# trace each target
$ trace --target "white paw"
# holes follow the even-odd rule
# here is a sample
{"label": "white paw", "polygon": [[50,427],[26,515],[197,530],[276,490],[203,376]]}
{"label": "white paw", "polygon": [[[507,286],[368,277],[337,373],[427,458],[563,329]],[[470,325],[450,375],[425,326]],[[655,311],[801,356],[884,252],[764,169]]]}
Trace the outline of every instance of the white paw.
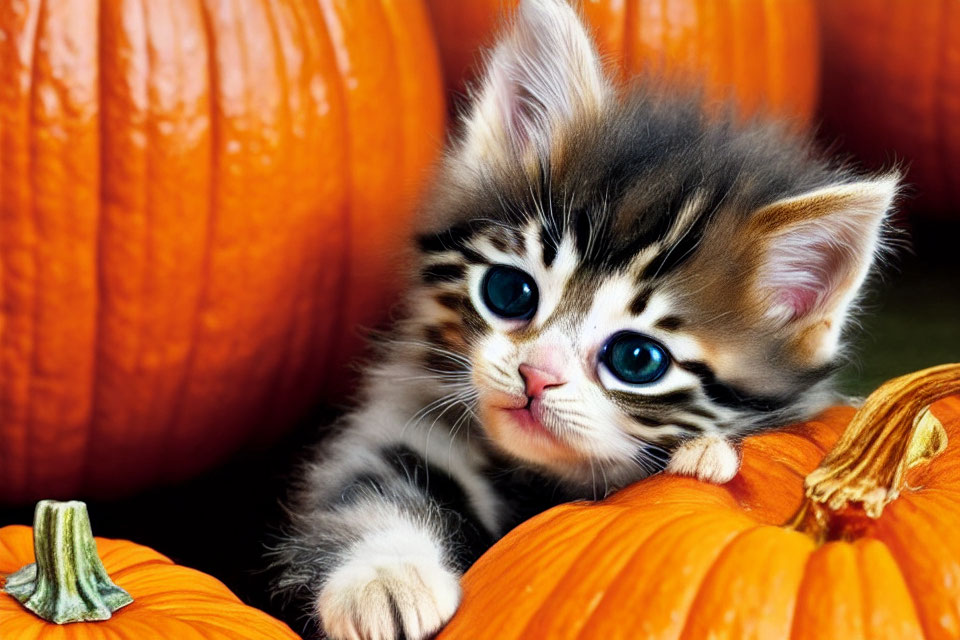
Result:
{"label": "white paw", "polygon": [[402,636],[410,640],[419,640],[435,633],[452,617],[460,601],[459,577],[442,563],[440,550],[418,531],[413,539],[405,538],[397,531],[372,535],[353,548],[345,563],[333,572],[321,590],[316,605],[325,633],[334,640],[394,640]]}
{"label": "white paw", "polygon": [[674,453],[666,468],[666,472],[678,475],[691,476],[695,477],[702,481],[718,484],[723,484],[731,480],[739,472],[740,461],[738,453],[727,440],[719,436],[702,436],[684,442]]}

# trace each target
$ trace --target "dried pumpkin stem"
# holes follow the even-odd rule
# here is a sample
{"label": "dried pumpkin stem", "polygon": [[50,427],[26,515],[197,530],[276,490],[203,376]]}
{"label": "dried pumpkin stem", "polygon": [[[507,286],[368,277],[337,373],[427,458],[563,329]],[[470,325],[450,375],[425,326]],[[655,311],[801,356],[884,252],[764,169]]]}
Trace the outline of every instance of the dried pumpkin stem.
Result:
{"label": "dried pumpkin stem", "polygon": [[27,565],[7,578],[3,589],[18,600],[28,609],[46,621],[61,624],[84,621],[108,620],[114,611],[134,601],[130,595],[111,581],[98,555],[85,503],[79,501],[61,502],[46,500],[37,504],[34,519],[34,543],[36,563]]}
{"label": "dried pumpkin stem", "polygon": [[929,411],[929,406],[936,401],[960,391],[960,364],[946,364],[902,376],[885,383],[870,395],[848,425],[842,436],[817,469],[808,475],[805,481],[806,501],[791,523],[796,528],[810,532],[824,529],[828,514],[823,510],[837,511],[852,503],[859,503],[868,517],[878,518],[885,506],[897,497],[904,484],[906,471],[910,468],[929,461],[945,449],[947,442],[946,432],[939,422]]}

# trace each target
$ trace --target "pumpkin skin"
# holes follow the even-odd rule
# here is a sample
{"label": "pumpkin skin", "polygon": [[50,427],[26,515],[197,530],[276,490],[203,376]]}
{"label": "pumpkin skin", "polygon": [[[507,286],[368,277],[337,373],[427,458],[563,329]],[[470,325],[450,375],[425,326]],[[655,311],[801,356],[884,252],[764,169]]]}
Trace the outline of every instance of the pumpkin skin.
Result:
{"label": "pumpkin skin", "polygon": [[960,162],[960,57],[955,46],[960,39],[960,5],[950,0],[929,0],[917,3],[865,0],[819,1],[823,48],[823,83],[822,116],[825,132],[872,166],[889,166],[892,161],[902,160],[908,170],[907,181],[912,187],[910,207],[923,215],[957,218],[960,185],[956,179],[956,168]]}
{"label": "pumpkin skin", "polygon": [[[213,640],[298,640],[299,636],[283,623],[254,608],[246,606],[222,583],[209,575],[175,564],[168,558],[146,547],[126,541],[96,538],[98,552],[112,579],[133,596],[135,602],[115,612],[111,619],[99,622],[58,625],[44,621],[25,609],[10,595],[0,592],[0,637],[69,640]],[[0,529],[0,574],[8,574],[34,561],[33,533],[30,527],[15,525]]]}
{"label": "pumpkin skin", "polygon": [[[804,124],[810,119],[816,107],[819,78],[819,47],[816,9],[813,0],[793,0],[789,2],[706,0],[583,0],[581,7],[601,53],[610,57],[614,74],[624,81],[642,72],[652,71],[679,80],[702,82],[708,101],[733,98],[746,116],[762,110]],[[500,17],[515,8],[518,0],[429,0],[448,89],[461,93],[475,76],[482,47],[491,45]]]}
{"label": "pumpkin skin", "polygon": [[[483,556],[464,577],[464,602],[441,639],[525,638],[578,639],[643,638],[654,640],[707,638],[720,639],[947,639],[960,637],[960,537],[954,535],[960,523],[960,446],[950,445],[943,454],[907,473],[907,488],[873,521],[851,512],[841,531],[819,547],[811,536],[783,525],[803,502],[803,478],[818,465],[855,412],[851,408],[835,408],[808,423],[745,440],[741,473],[727,485],[713,486],[687,478],[658,476],[630,487],[597,504],[577,503],[554,508],[515,529]],[[960,396],[934,403],[932,413],[940,419],[950,441],[960,437]]]}
{"label": "pumpkin skin", "polygon": [[42,497],[111,496],[187,477],[219,461],[245,443],[273,436],[301,416],[310,404],[344,389],[344,364],[361,346],[359,326],[372,326],[384,317],[397,286],[398,261],[412,222],[413,201],[442,140],[444,112],[439,65],[426,9],[420,0],[175,0],[146,4],[133,0],[29,0],[0,3],[0,393],[0,502],[24,503]]}

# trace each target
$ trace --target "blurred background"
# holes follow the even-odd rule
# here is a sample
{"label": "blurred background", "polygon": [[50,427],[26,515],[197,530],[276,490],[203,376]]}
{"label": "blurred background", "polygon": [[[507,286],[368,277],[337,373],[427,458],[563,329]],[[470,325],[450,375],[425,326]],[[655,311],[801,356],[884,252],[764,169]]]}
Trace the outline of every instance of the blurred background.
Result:
{"label": "blurred background", "polygon": [[[247,602],[280,614],[266,596],[263,554],[283,517],[279,506],[293,463],[347,403],[365,332],[389,319],[416,203],[479,58],[509,0],[57,0],[11,0],[0,5],[0,514],[0,524],[30,522],[33,502],[41,498],[87,498],[96,534],[134,540],[222,579]],[[909,239],[890,259],[865,300],[856,351],[842,375],[847,391],[862,395],[896,374],[960,358],[960,183],[960,4],[953,0],[585,0],[581,6],[612,73],[625,82],[638,71],[668,75],[678,86],[705,83],[707,108],[733,99],[744,115],[767,114],[814,133],[823,146],[868,170],[902,166],[909,183],[895,223]]]}

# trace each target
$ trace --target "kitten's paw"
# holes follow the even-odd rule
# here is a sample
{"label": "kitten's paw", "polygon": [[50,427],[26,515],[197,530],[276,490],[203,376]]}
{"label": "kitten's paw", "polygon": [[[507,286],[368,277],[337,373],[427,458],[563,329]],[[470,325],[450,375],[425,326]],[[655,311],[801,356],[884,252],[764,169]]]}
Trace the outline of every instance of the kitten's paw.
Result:
{"label": "kitten's paw", "polygon": [[719,436],[702,436],[684,442],[674,453],[666,468],[666,472],[678,475],[693,476],[703,481],[721,485],[731,480],[739,472],[740,460],[738,454],[729,441]]}
{"label": "kitten's paw", "polygon": [[419,640],[435,633],[452,617],[459,603],[460,591],[458,576],[443,565],[435,548],[424,553],[421,540],[418,545],[403,540],[401,545],[393,546],[385,542],[389,535],[384,533],[380,540],[367,539],[351,554],[349,560],[332,573],[319,594],[316,606],[325,633],[333,640],[392,640],[403,637],[409,640]]}

